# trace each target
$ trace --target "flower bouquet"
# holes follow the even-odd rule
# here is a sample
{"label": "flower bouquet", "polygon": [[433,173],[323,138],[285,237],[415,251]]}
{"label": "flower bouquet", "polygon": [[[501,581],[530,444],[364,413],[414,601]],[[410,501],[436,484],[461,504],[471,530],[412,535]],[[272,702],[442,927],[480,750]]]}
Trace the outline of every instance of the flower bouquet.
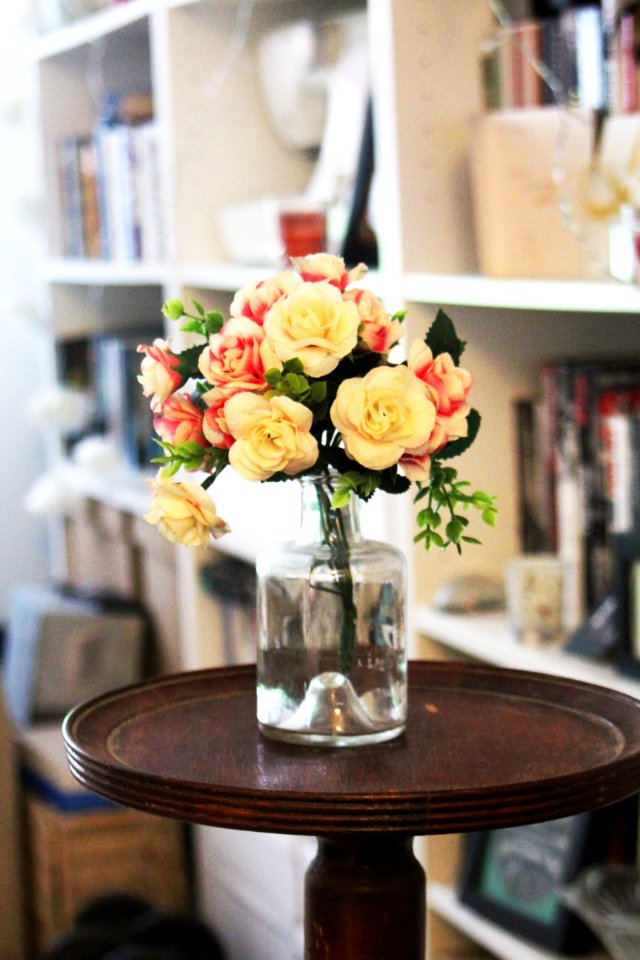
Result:
{"label": "flower bouquet", "polygon": [[[468,402],[472,379],[459,362],[464,348],[450,319],[440,310],[424,340],[415,340],[404,358],[392,363],[388,353],[402,338],[404,313],[389,314],[381,301],[362,284],[367,268],[361,264],[349,271],[341,258],[324,253],[291,259],[294,268],[243,288],[232,299],[229,320],[193,301],[190,313],[180,300],[167,301],[162,311],[198,342],[178,352],[164,338],[138,348],[144,354],[139,381],[150,400],[161,453],[147,520],[173,542],[198,547],[230,531],[206,491],[227,466],[248,480],[258,482],[316,478],[315,511],[324,558],[309,561],[307,580],[317,575],[315,609],[322,591],[335,601],[328,622],[337,639],[337,671],[341,677],[352,675],[360,636],[376,636],[374,628],[360,625],[353,566],[354,548],[346,534],[344,510],[354,497],[366,502],[377,490],[402,495],[415,483],[414,500],[418,503],[416,540],[428,548],[479,542],[467,534],[469,508],[478,510],[486,523],[493,525],[497,511],[493,496],[470,489],[448,462],[465,451],[477,436],[481,418]],[[259,619],[262,630],[270,609],[278,606],[272,595]],[[196,471],[205,477],[198,483],[174,477]],[[386,602],[380,593],[373,605],[379,612]],[[319,587],[321,566],[327,574]],[[293,619],[280,611],[279,620]]]}

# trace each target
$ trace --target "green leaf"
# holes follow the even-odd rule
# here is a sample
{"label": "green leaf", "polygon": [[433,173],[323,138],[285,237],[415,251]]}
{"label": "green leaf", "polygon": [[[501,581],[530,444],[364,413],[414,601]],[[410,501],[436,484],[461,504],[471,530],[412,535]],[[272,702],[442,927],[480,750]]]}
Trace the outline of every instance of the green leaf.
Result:
{"label": "green leaf", "polygon": [[192,299],[191,302],[196,312],[199,316],[203,318],[205,317],[205,313],[204,309],[200,303],[194,299]]}
{"label": "green leaf", "polygon": [[274,387],[278,384],[281,378],[281,373],[279,369],[275,368],[269,368],[264,375],[265,381],[269,386]]}
{"label": "green leaf", "polygon": [[165,302],[162,308],[162,312],[168,319],[177,320],[181,318],[184,314],[184,307],[182,301],[178,299],[172,299]]}
{"label": "green leaf", "polygon": [[350,490],[346,488],[336,490],[333,495],[331,501],[331,506],[334,510],[345,506],[349,503],[350,497]]}
{"label": "green leaf", "polygon": [[443,449],[439,451],[436,455],[438,459],[449,459],[459,455],[466,451],[474,441],[480,428],[481,418],[478,412],[473,408],[467,417],[468,431],[467,436],[447,443]]}
{"label": "green leaf", "polygon": [[495,527],[497,516],[497,512],[495,508],[486,508],[482,513],[482,518],[485,523],[491,527]]}
{"label": "green leaf", "polygon": [[310,385],[309,390],[310,400],[314,403],[320,403],[325,400],[327,392],[327,385],[325,381],[315,381]]}
{"label": "green leaf", "polygon": [[303,373],[303,365],[301,360],[297,357],[284,362],[284,373],[291,373],[298,374]]}
{"label": "green leaf", "polygon": [[430,348],[434,357],[443,353],[449,353],[455,364],[459,365],[461,355],[464,351],[466,343],[459,338],[452,320],[440,308],[425,338],[425,342]]}
{"label": "green leaf", "polygon": [[224,316],[218,312],[208,311],[205,315],[205,323],[206,335],[208,337],[219,332],[224,324]]}
{"label": "green leaf", "polygon": [[195,377],[199,377],[198,362],[203,350],[203,345],[196,345],[186,349],[177,355],[179,362],[178,371],[185,380]]}
{"label": "green leaf", "polygon": [[202,333],[202,320],[195,318],[190,318],[183,323],[180,329],[185,332],[193,332]]}

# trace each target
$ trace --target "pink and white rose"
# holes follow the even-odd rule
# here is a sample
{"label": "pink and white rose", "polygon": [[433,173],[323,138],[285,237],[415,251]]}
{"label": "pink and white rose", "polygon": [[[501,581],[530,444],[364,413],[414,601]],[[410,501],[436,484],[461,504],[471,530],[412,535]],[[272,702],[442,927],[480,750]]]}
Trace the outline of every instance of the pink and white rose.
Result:
{"label": "pink and white rose", "polygon": [[347,379],[340,385],[330,411],[331,420],[342,436],[346,452],[353,460],[370,469],[381,470],[396,464],[408,453],[424,451],[435,425],[435,405],[427,392],[426,386],[403,365],[375,367],[362,378]]}
{"label": "pink and white rose", "polygon": [[357,343],[360,318],[356,305],[351,301],[345,301],[337,288],[328,282],[301,282],[291,294],[276,301],[265,317],[264,328],[267,338],[275,353],[282,363],[297,358],[302,362],[304,374],[313,377],[322,377],[334,370],[340,360],[353,350]]}
{"label": "pink and white rose", "polygon": [[245,317],[232,317],[222,328],[220,332],[211,336],[209,342],[200,355],[198,366],[203,377],[216,387],[240,389],[260,392],[268,389],[263,375],[270,368],[282,368],[282,363],[274,352],[262,326]]}
{"label": "pink and white rose", "polygon": [[235,441],[229,451],[229,464],[247,480],[262,481],[279,472],[293,476],[313,465],[318,458],[318,443],[310,432],[312,424],[312,413],[307,407],[284,396],[276,396],[269,400],[264,397],[249,393],[237,393],[226,402],[225,413],[227,426]]}
{"label": "pink and white rose", "polygon": [[151,408],[154,413],[160,412],[166,400],[183,383],[183,378],[179,372],[180,360],[178,356],[171,351],[168,341],[157,337],[151,345],[141,345],[137,346],[137,352],[147,354],[141,362],[141,373],[137,378],[143,389],[143,395],[151,398]]}
{"label": "pink and white rose", "polygon": [[368,290],[353,288],[344,292],[343,299],[352,301],[356,304],[362,323],[359,334],[360,339],[371,351],[379,353],[386,353],[403,336],[403,326],[399,321],[393,320],[387,312],[382,302]]}
{"label": "pink and white rose", "polygon": [[357,282],[366,274],[368,267],[362,263],[348,271],[343,258],[334,255],[323,253],[309,255],[305,257],[292,257],[291,262],[304,281],[311,282],[327,281],[338,288],[342,293],[349,284]]}
{"label": "pink and white rose", "polygon": [[276,275],[259,282],[245,286],[235,294],[230,309],[231,317],[243,316],[260,325],[263,324],[265,315],[276,300],[285,295],[290,294],[300,281],[289,271],[282,271]]}
{"label": "pink and white rose", "polygon": [[222,449],[229,449],[235,441],[228,428],[225,416],[225,406],[231,394],[224,390],[217,388],[202,394],[202,399],[207,408],[204,412],[202,427],[205,437],[214,447]]}
{"label": "pink and white rose", "polygon": [[192,547],[206,546],[211,535],[216,539],[231,531],[228,524],[218,516],[215,505],[209,496],[198,483],[176,482],[161,478],[151,481],[152,497],[150,509],[144,518],[149,523],[156,526],[165,538],[172,542]]}
{"label": "pink and white rose", "polygon": [[442,448],[447,442],[467,436],[468,430],[468,417],[471,408],[467,401],[472,385],[472,378],[468,371],[455,365],[449,353],[440,354],[434,358],[431,349],[421,340],[415,339],[410,347],[407,362],[408,367],[426,386],[436,406],[437,414],[437,427],[429,447],[429,452],[433,453]]}
{"label": "pink and white rose", "polygon": [[153,419],[154,428],[161,439],[176,446],[185,442],[194,442],[203,448],[208,445],[203,432],[203,411],[195,405],[187,395],[181,394],[174,394],[164,403],[161,414]]}

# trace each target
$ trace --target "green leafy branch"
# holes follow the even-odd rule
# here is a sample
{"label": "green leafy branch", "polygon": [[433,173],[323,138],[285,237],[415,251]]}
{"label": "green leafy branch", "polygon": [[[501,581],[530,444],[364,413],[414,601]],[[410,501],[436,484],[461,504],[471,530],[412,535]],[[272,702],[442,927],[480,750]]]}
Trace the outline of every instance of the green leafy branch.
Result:
{"label": "green leafy branch", "polygon": [[265,372],[265,380],[270,388],[266,395],[268,399],[274,396],[286,396],[311,408],[316,410],[319,416],[324,415],[324,408],[327,395],[327,385],[325,381],[317,380],[310,382],[303,373],[303,365],[297,357],[284,363],[282,370],[271,368]]}
{"label": "green leafy branch", "polygon": [[342,508],[348,504],[352,493],[356,494],[361,499],[368,500],[379,486],[380,482],[379,474],[369,471],[364,472],[354,471],[348,471],[338,477],[334,492],[331,501],[332,509]]}
{"label": "green leafy branch", "polygon": [[[470,520],[464,513],[472,508],[478,510],[484,523],[492,527],[495,525],[497,515],[496,498],[482,491],[469,492],[470,483],[457,480],[457,472],[453,467],[445,466],[434,460],[432,464],[430,481],[427,485],[420,483],[414,502],[420,502],[426,499],[426,505],[418,512],[417,521],[420,531],[414,538],[415,543],[423,541],[427,551],[433,546],[443,549],[452,543],[460,554],[462,550],[462,543],[480,543],[477,539],[464,534]],[[442,518],[444,512],[448,519]]]}
{"label": "green leafy branch", "polygon": [[174,446],[169,442],[154,438],[154,442],[158,444],[164,451],[164,456],[153,458],[151,462],[161,464],[162,476],[169,477],[174,475],[181,469],[192,471],[198,470],[213,471],[213,476],[205,481],[207,487],[228,463],[228,454],[226,450],[220,450],[216,448],[204,448],[194,441],[186,441]]}
{"label": "green leafy branch", "polygon": [[182,331],[200,334],[208,340],[211,335],[219,332],[224,323],[223,315],[215,311],[206,311],[200,303],[194,299],[190,300],[195,312],[191,314],[186,311],[183,302],[177,298],[165,302],[161,312],[169,319],[176,321],[185,318],[185,322],[180,326]]}

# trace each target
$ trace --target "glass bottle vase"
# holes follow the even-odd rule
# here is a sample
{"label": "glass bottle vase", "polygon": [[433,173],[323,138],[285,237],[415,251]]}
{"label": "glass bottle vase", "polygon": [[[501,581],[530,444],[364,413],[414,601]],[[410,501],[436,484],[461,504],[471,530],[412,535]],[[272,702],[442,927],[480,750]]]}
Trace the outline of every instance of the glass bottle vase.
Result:
{"label": "glass bottle vase", "polygon": [[393,546],[362,538],[359,523],[359,500],[352,496],[347,506],[336,509],[330,507],[336,478],[326,474],[301,477],[301,523],[297,539],[262,553],[257,562],[258,588],[257,714],[260,730],[269,737],[295,743],[332,746],[357,745],[385,741],[402,734],[406,721],[407,699],[406,602],[406,566],[403,554]]}

